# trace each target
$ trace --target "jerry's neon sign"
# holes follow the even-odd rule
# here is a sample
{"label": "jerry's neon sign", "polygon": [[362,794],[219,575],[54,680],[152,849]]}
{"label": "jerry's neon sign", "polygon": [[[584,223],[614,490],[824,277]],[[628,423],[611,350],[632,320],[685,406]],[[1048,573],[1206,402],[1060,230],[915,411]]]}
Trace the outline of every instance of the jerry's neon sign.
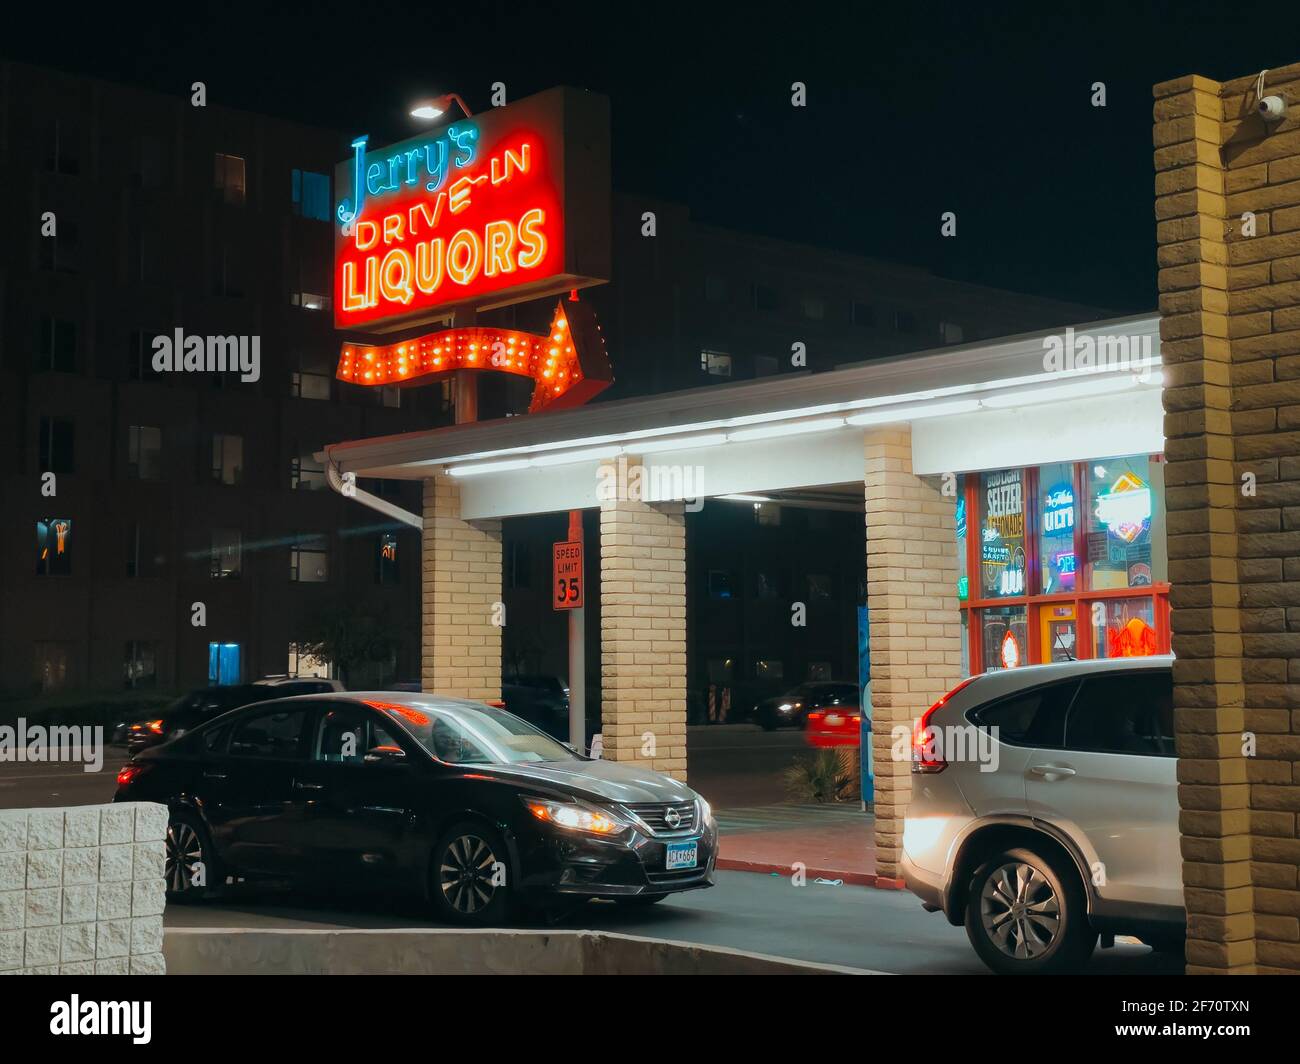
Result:
{"label": "jerry's neon sign", "polygon": [[334,307],[339,328],[364,328],[393,320],[416,320],[442,307],[490,302],[493,296],[554,277],[563,271],[563,210],[541,133],[516,128],[485,146],[479,127],[471,122],[455,124],[433,138],[406,142],[371,158],[365,136],[353,140],[350,191],[335,210],[340,232],[336,250]]}

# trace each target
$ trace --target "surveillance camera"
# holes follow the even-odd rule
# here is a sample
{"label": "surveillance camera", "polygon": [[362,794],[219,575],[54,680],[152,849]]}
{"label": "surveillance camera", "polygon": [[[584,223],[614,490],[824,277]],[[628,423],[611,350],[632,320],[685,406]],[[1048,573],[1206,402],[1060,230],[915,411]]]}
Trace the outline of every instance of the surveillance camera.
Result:
{"label": "surveillance camera", "polygon": [[1257,105],[1258,113],[1264,121],[1271,123],[1281,121],[1286,115],[1286,102],[1281,96],[1271,95],[1260,99]]}

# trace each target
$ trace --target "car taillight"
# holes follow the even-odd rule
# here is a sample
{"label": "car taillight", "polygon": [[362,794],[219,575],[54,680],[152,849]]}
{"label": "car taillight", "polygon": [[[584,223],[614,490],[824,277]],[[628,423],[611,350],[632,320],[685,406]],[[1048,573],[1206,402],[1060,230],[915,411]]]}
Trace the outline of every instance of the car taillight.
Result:
{"label": "car taillight", "polygon": [[913,773],[937,773],[947,767],[947,762],[935,753],[930,734],[930,721],[933,715],[955,695],[974,680],[973,676],[962,681],[941,697],[925,711],[914,727],[912,746],[912,764],[911,769]]}
{"label": "car taillight", "polygon": [[116,782],[119,787],[127,786],[147,771],[148,766],[140,763],[128,763],[121,768],[116,777]]}
{"label": "car taillight", "polygon": [[160,735],[163,733],[164,725],[164,721],[160,719],[147,722],[147,727],[150,732]]}
{"label": "car taillight", "polygon": [[505,701],[497,699],[499,700],[489,700],[485,701],[485,704],[493,708],[506,709]]}

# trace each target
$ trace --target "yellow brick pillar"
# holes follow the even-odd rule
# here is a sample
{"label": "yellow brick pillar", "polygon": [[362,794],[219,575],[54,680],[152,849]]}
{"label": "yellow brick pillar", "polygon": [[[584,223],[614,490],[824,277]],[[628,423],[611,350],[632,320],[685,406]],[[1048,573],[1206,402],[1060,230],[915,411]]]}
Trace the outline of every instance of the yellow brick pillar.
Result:
{"label": "yellow brick pillar", "polygon": [[910,795],[910,760],[893,760],[896,727],[911,731],[914,720],[961,679],[961,627],[956,585],[958,572],[954,498],[943,496],[938,478],[921,478],[912,473],[910,427],[889,426],[865,432],[865,472],[867,603],[869,612],[871,692],[873,712],[872,759],[875,782],[876,872],[881,885],[900,885],[903,819]]}
{"label": "yellow brick pillar", "polygon": [[1300,664],[1300,459],[1300,126],[1300,63],[1268,71],[1263,92],[1286,100],[1288,117],[1270,126],[1257,116],[1256,73],[1221,83],[1194,75],[1155,85],[1154,128],[1161,331],[1165,378],[1168,525],[1183,866],[1188,926],[1188,972],[1300,972],[1300,832],[1300,714],[1295,713]]}
{"label": "yellow brick pillar", "polygon": [[603,462],[599,475],[600,523],[601,702],[603,757],[615,761],[638,762],[684,781],[686,777],[686,612],[684,511],[682,502],[650,503],[642,501],[645,469],[636,457]]}
{"label": "yellow brick pillar", "polygon": [[422,546],[422,688],[427,692],[479,700],[498,700],[501,694],[502,626],[506,621],[502,599],[502,541],[500,520],[466,521],[460,517],[460,488],[454,479],[444,474],[424,481],[424,528]]}

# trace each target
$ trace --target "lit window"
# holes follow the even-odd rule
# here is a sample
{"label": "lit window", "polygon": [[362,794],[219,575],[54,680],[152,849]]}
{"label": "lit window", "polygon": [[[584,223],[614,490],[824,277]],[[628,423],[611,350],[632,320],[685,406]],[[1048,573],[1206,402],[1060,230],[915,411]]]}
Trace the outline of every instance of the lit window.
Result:
{"label": "lit window", "polygon": [[332,395],[332,379],[329,375],[304,372],[292,372],[290,392],[293,397],[315,400],[329,400]]}
{"label": "lit window", "polygon": [[330,221],[330,181],[326,175],[314,172],[293,169],[291,179],[293,211],[297,216],[324,221]]}
{"label": "lit window", "polygon": [[34,669],[34,678],[42,694],[62,690],[66,685],[68,668],[69,644],[65,642],[45,641],[37,641],[33,646]]}
{"label": "lit window", "polygon": [[242,538],[239,529],[213,529],[211,533],[210,562],[210,575],[212,579],[236,579],[242,574]]}
{"label": "lit window", "polygon": [[245,173],[245,160],[239,156],[217,153],[214,158],[214,187],[221,195],[223,202],[234,205],[244,205],[246,196]]}
{"label": "lit window", "polygon": [[290,549],[290,580],[297,582],[324,582],[328,580],[329,559],[328,542],[326,536],[302,536]]}
{"label": "lit window", "polygon": [[1146,587],[1167,580],[1163,532],[1153,537],[1153,527],[1163,521],[1163,465],[1143,455],[1098,461],[1087,465],[1088,502],[1087,509],[1085,586],[1087,590]]}
{"label": "lit window", "polygon": [[305,292],[293,292],[290,297],[291,305],[314,311],[329,311],[332,307],[332,297],[325,294]]}
{"label": "lit window", "polygon": [[1020,468],[980,473],[979,517],[981,597],[990,598],[1018,597],[1026,594],[1026,566],[1024,474]]}
{"label": "lit window", "polygon": [[210,642],[208,648],[208,681],[210,685],[232,685],[240,682],[242,672],[241,665],[241,645],[233,642],[224,643]]}
{"label": "lit window", "polygon": [[393,533],[381,533],[378,537],[376,548],[376,579],[379,584],[398,584],[399,569],[398,564],[398,543],[397,536]]}
{"label": "lit window", "polygon": [[728,377],[732,376],[732,355],[722,352],[703,350],[701,354],[701,368],[710,376]]}
{"label": "lit window", "polygon": [[317,678],[326,679],[330,678],[330,663],[322,658],[313,656],[296,642],[290,642],[288,650],[288,665],[287,676],[294,678]]}
{"label": "lit window", "polygon": [[132,640],[126,642],[125,647],[123,667],[124,671],[124,687],[131,689],[152,688],[157,686],[157,667],[158,643]]}
{"label": "lit window", "polygon": [[321,490],[327,486],[324,465],[310,454],[305,454],[291,458],[291,487],[296,490]]}
{"label": "lit window", "polygon": [[36,521],[37,549],[36,573],[42,576],[71,574],[71,520],[66,518],[47,518]]}

